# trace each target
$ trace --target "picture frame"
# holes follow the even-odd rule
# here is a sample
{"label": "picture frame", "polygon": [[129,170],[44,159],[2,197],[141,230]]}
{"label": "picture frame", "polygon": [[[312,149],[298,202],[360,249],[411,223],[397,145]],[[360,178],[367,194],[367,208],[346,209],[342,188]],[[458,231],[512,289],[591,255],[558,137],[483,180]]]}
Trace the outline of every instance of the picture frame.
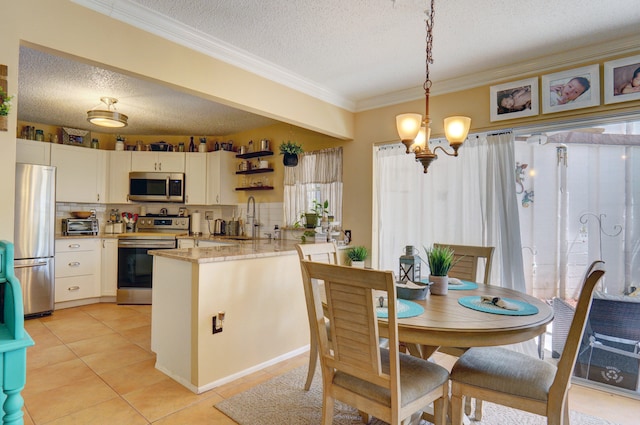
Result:
{"label": "picture frame", "polygon": [[90,131],[63,127],[62,130],[62,144],[87,147],[91,146],[90,145],[91,139],[91,135]]}
{"label": "picture frame", "polygon": [[[541,76],[542,94],[542,110],[543,114],[551,113],[597,106],[600,104],[600,88],[599,65],[597,64],[587,66]],[[586,90],[579,91],[585,88],[586,85]]]}
{"label": "picture frame", "polygon": [[496,121],[526,117],[539,115],[539,100],[538,77],[531,78],[510,82],[490,87],[490,121]]}
{"label": "picture frame", "polygon": [[604,100],[605,104],[624,102],[640,99],[640,55],[636,55],[631,57],[610,61],[604,63]]}

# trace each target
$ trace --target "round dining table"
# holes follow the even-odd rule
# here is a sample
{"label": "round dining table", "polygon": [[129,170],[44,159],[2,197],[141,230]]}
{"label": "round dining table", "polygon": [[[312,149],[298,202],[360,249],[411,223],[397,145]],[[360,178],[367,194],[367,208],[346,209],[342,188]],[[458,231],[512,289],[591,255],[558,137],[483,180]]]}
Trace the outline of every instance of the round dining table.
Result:
{"label": "round dining table", "polygon": [[[427,359],[440,347],[469,347],[492,346],[511,344],[527,341],[545,332],[547,326],[553,319],[553,311],[549,305],[534,297],[511,289],[488,285],[478,284],[476,289],[462,290],[449,290],[446,295],[438,295],[428,294],[425,300],[410,300],[424,308],[424,312],[416,316],[398,319],[398,339],[408,346],[412,354],[419,354],[414,352],[414,346],[420,347],[420,356]],[[528,315],[514,315],[498,314],[474,310],[459,304],[458,299],[470,296],[486,296],[526,303],[537,308],[537,313]],[[379,319],[380,334],[384,337],[387,333],[386,319]]]}

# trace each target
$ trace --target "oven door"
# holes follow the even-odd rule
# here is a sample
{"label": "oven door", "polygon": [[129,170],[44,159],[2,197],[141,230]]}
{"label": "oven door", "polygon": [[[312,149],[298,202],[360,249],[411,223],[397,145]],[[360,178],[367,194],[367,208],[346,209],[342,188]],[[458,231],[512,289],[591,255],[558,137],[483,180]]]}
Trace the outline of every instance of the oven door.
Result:
{"label": "oven door", "polygon": [[147,253],[150,250],[161,249],[171,249],[176,248],[176,243],[175,239],[160,240],[149,240],[121,239],[118,244],[118,276],[117,283],[118,287],[117,296],[117,303],[122,304],[151,304],[151,298],[153,262],[153,257]]}

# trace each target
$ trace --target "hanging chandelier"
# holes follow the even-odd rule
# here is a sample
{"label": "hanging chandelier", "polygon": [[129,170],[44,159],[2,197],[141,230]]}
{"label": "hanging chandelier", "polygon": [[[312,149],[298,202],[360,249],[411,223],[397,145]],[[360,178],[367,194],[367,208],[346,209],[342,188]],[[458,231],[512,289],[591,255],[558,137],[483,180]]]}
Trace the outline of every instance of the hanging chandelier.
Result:
{"label": "hanging chandelier", "polygon": [[430,80],[429,65],[433,63],[432,50],[433,40],[434,6],[434,0],[431,0],[430,10],[425,11],[426,35],[426,68],[425,81],[423,86],[425,94],[425,117],[417,113],[405,113],[396,116],[396,124],[398,133],[402,142],[406,147],[406,154],[414,153],[416,158],[423,166],[424,173],[428,173],[428,166],[438,157],[434,152],[439,149],[448,156],[458,156],[458,150],[467,138],[471,121],[470,117],[460,116],[452,116],[444,119],[445,136],[453,150],[452,154],[440,146],[431,151],[429,144],[431,130],[430,126],[429,103],[429,98],[432,81]]}
{"label": "hanging chandelier", "polygon": [[104,127],[118,128],[127,126],[128,122],[128,116],[120,113],[112,109],[113,105],[118,102],[118,99],[111,97],[101,97],[100,100],[106,105],[107,109],[103,110],[94,109],[87,112],[87,120],[93,124]]}

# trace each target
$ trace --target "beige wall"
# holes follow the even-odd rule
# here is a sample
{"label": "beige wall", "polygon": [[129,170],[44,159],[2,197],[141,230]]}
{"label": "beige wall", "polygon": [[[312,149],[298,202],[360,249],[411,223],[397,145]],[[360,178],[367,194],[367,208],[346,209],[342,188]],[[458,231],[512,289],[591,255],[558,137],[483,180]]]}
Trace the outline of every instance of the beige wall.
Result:
{"label": "beige wall", "polygon": [[[22,0],[3,4],[3,24],[0,28],[0,57],[9,67],[9,93],[14,93],[17,86],[18,47],[21,41],[54,50],[124,72],[144,76],[156,82],[201,95],[222,103],[267,116],[333,137],[301,135],[306,150],[335,145],[344,146],[344,227],[352,229],[355,243],[371,246],[372,168],[373,145],[396,140],[395,115],[402,112],[424,112],[424,99],[412,102],[353,114],[226,64],[78,6],[66,0]],[[615,115],[639,110],[640,101],[622,103],[548,115],[491,123],[489,119],[489,87],[485,86],[430,98],[434,137],[442,135],[442,119],[447,115],[466,114],[472,117],[472,131],[482,131],[606,115]],[[0,180],[10,200],[13,195],[13,164],[15,160],[15,112],[9,116],[10,132],[0,132],[0,141],[3,153],[0,157]],[[242,133],[231,137],[237,140],[271,138],[274,144],[292,138],[290,125],[280,125],[270,130]],[[3,203],[0,207],[0,238],[12,240],[13,203]],[[282,200],[281,192],[275,191],[265,196],[265,202]],[[595,50],[592,63],[602,63],[615,57],[600,58]],[[87,42],[88,38],[77,34],[91,34],[92,43]],[[562,70],[554,68],[534,75]],[[623,55],[629,56],[640,51],[640,44],[636,51]],[[276,154],[273,161],[280,161],[280,156]],[[573,68],[584,64],[575,64],[565,68]],[[123,44],[127,49],[116,49]],[[455,159],[441,157],[442,161]],[[421,175],[415,178],[429,178]],[[528,77],[521,75],[516,79]]]}

